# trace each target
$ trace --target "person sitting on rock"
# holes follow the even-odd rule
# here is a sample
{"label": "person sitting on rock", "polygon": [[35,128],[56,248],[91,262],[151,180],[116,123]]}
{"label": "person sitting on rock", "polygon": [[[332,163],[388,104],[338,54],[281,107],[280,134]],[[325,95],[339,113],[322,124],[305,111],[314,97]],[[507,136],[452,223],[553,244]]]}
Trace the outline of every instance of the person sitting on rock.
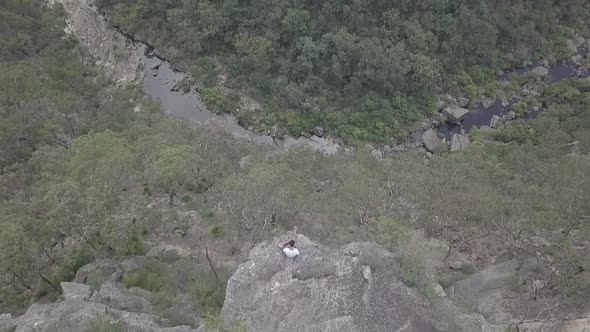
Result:
{"label": "person sitting on rock", "polygon": [[[298,249],[295,245],[295,240],[290,240],[290,241],[280,244],[279,247],[287,257],[292,258],[298,257],[300,253]],[[297,226],[295,226],[294,229],[294,237],[292,238],[296,239],[297,237]]]}

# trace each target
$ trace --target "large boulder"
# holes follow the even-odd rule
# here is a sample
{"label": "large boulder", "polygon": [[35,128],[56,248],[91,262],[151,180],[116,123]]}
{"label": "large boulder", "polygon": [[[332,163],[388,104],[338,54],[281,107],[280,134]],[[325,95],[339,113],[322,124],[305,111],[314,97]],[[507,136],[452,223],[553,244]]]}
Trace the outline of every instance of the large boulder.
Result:
{"label": "large boulder", "polygon": [[464,108],[457,105],[453,105],[448,107],[447,107],[442,111],[445,115],[448,122],[455,123],[455,124],[461,122],[469,112],[469,110]]}
{"label": "large boulder", "polygon": [[154,312],[151,304],[145,297],[149,297],[149,293],[144,297],[132,294],[130,294],[129,290],[118,287],[118,285],[111,281],[109,281],[103,284],[98,294],[98,300],[112,308],[133,312],[148,313],[150,314]]}
{"label": "large boulder", "polygon": [[543,66],[538,66],[532,70],[533,73],[540,77],[544,77],[548,75],[549,73],[549,69]]}
{"label": "large boulder", "polygon": [[432,151],[430,152],[435,152],[440,145],[441,143],[440,139],[437,136],[433,129],[428,129],[427,131],[422,134],[421,139],[423,142],[427,150]]}
{"label": "large boulder", "polygon": [[454,152],[467,149],[470,145],[470,140],[468,136],[464,135],[457,134],[453,134],[451,138],[451,142],[450,149],[451,152]]}
{"label": "large boulder", "polygon": [[87,285],[77,283],[69,282],[61,282],[60,285],[63,291],[64,298],[68,300],[68,299],[73,300],[87,300],[91,298],[93,292],[91,287]]}
{"label": "large boulder", "polygon": [[312,130],[313,134],[319,137],[323,137],[324,135],[324,129],[322,128],[323,127],[317,126]]}
{"label": "large boulder", "polygon": [[76,283],[83,284],[87,284],[99,289],[101,284],[103,283],[116,272],[120,268],[119,264],[110,260],[101,260],[85,265],[77,271],[74,281]]}
{"label": "large boulder", "polygon": [[168,321],[152,315],[133,313],[112,309],[98,302],[75,300],[66,300],[61,302],[46,304],[33,304],[22,316],[12,319],[0,321],[0,331],[33,332],[85,332],[109,330],[119,331],[177,332],[190,331],[196,331],[188,326],[170,327]]}
{"label": "large boulder", "polygon": [[229,328],[240,326],[247,331],[436,331],[421,303],[420,297],[397,279],[399,263],[395,255],[373,244],[365,243],[355,243],[333,250],[316,243],[301,235],[296,241],[302,254],[295,259],[286,258],[277,247],[284,239],[276,239],[256,245],[249,254],[249,260],[241,265],[228,282],[225,302],[221,314],[225,325]]}
{"label": "large boulder", "polygon": [[458,104],[459,106],[464,108],[468,106],[470,101],[470,99],[465,97],[460,97],[458,100]]}
{"label": "large boulder", "polygon": [[492,128],[498,128],[500,126],[501,122],[501,118],[497,115],[493,115],[491,119],[490,118],[490,123],[489,127]]}
{"label": "large boulder", "polygon": [[484,98],[481,103],[482,107],[485,109],[487,109],[491,107],[495,102],[493,99],[485,98]]}

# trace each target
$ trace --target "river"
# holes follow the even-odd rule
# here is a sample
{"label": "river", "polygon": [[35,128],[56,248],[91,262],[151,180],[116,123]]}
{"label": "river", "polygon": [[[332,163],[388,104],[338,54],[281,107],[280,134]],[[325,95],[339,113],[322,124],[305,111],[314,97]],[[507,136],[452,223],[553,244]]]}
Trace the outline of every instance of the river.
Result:
{"label": "river", "polygon": [[[191,121],[202,123],[211,123],[221,127],[228,131],[235,137],[248,140],[254,143],[272,145],[284,151],[297,147],[308,147],[327,154],[332,154],[342,149],[341,145],[336,142],[333,138],[313,136],[311,138],[301,137],[297,138],[287,135],[281,138],[254,132],[241,127],[233,115],[221,115],[209,110],[200,99],[198,92],[193,88],[187,93],[175,91],[174,86],[186,76],[182,73],[174,70],[172,65],[157,56],[149,46],[141,42],[135,42],[139,52],[143,76],[142,85],[146,94],[159,101],[164,112]],[[154,65],[158,66],[157,70],[152,69]]]}
{"label": "river", "polygon": [[[240,126],[233,116],[222,116],[208,110],[200,100],[197,92],[193,89],[187,95],[171,90],[175,83],[184,78],[184,74],[174,70],[171,64],[157,57],[153,50],[142,43],[139,49],[143,51],[141,60],[144,65],[143,71],[144,75],[143,86],[146,93],[160,101],[164,110],[168,113],[193,121],[204,123],[208,121],[219,123],[236,137],[245,138],[261,144],[274,144],[284,150],[297,146],[307,146],[325,153],[334,153],[341,150],[341,146],[332,139],[314,136],[310,139],[302,137],[296,139],[290,136],[279,139],[258,133],[254,133]],[[471,110],[460,124],[454,124],[446,122],[436,129],[449,140],[453,134],[467,133],[475,127],[489,126],[492,117],[507,114],[521,99],[514,98],[505,103],[498,97],[491,107],[484,109],[481,105]],[[566,62],[553,64],[548,67],[549,84],[551,84],[574,77],[577,69],[572,60]],[[499,75],[496,79],[500,81],[506,81],[511,74],[524,75],[541,66],[540,62],[526,67],[512,70]],[[527,121],[538,116],[543,111],[542,107],[538,110],[528,112],[524,117]],[[578,54],[584,57],[588,57],[588,49],[579,47]],[[155,64],[161,64],[154,77],[151,68]],[[580,77],[590,77],[590,72],[586,71]]]}
{"label": "river", "polygon": [[[493,116],[499,116],[501,117],[511,111],[513,106],[522,100],[519,98],[513,98],[504,103],[502,99],[497,98],[492,105],[486,109],[481,105],[471,110],[460,124],[455,124],[446,122],[437,129],[448,139],[454,134],[468,133],[474,127],[479,128],[483,126],[489,126]],[[578,69],[572,59],[565,62],[552,64],[548,68],[548,84],[553,84],[567,79],[571,79],[575,77],[582,78],[586,78],[590,77],[590,71],[586,70],[579,75],[575,75]],[[504,81],[508,80],[509,76],[514,74],[519,75],[524,75],[543,65],[540,63],[536,63],[525,67],[511,70],[495,77],[499,81]],[[535,118],[543,112],[543,107],[535,111],[529,111],[524,117],[525,120],[530,120]],[[576,53],[587,60],[589,54],[588,49],[584,47],[579,47]]]}
{"label": "river", "polygon": [[[158,57],[150,46],[142,42],[132,40],[109,27],[104,17],[98,11],[93,0],[59,0],[64,6],[68,15],[68,24],[71,30],[99,61],[106,68],[118,74],[118,82],[128,80],[138,67],[141,71],[141,84],[146,94],[160,102],[163,111],[173,116],[201,123],[213,123],[223,128],[238,138],[273,147],[283,151],[297,147],[307,147],[330,155],[345,148],[335,138],[311,136],[312,138],[287,136],[280,138],[248,130],[240,126],[233,115],[220,115],[207,109],[194,88],[185,94],[172,88],[184,78],[184,74],[174,70],[171,64]],[[436,129],[448,139],[454,134],[467,133],[474,127],[488,126],[493,115],[500,116],[509,112],[518,99],[513,99],[507,104],[498,99],[487,110],[480,106],[471,110],[460,124],[445,123]],[[551,84],[574,76],[577,69],[573,62],[552,64],[548,69]],[[506,80],[511,73],[523,75],[539,67],[539,63],[522,68],[498,75],[497,80]],[[113,45],[127,44],[127,61],[115,60]],[[588,58],[588,48],[578,48],[578,55]],[[534,118],[544,110],[540,109],[536,112],[529,112],[524,119]],[[589,77],[590,73],[586,70],[580,77]],[[155,64],[159,64],[157,70],[152,70]]]}

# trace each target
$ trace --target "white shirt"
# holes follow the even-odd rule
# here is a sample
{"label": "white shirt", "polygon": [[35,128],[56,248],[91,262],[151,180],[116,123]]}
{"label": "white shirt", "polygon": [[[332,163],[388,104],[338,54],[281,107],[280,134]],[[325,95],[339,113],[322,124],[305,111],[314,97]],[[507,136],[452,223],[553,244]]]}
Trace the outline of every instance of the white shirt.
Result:
{"label": "white shirt", "polygon": [[299,255],[300,254],[297,248],[294,248],[287,247],[283,248],[283,251],[287,257],[292,258],[293,258]]}

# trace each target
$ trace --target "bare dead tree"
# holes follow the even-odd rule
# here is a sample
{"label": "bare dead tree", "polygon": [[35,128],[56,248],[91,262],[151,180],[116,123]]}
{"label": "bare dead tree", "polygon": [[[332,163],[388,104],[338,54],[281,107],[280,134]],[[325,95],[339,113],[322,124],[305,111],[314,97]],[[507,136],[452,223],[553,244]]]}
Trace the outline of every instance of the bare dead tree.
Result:
{"label": "bare dead tree", "polygon": [[209,265],[214,275],[217,282],[219,282],[219,277],[213,262],[209,254],[208,246],[207,246],[205,241],[201,238],[201,242],[205,250],[205,255]]}

